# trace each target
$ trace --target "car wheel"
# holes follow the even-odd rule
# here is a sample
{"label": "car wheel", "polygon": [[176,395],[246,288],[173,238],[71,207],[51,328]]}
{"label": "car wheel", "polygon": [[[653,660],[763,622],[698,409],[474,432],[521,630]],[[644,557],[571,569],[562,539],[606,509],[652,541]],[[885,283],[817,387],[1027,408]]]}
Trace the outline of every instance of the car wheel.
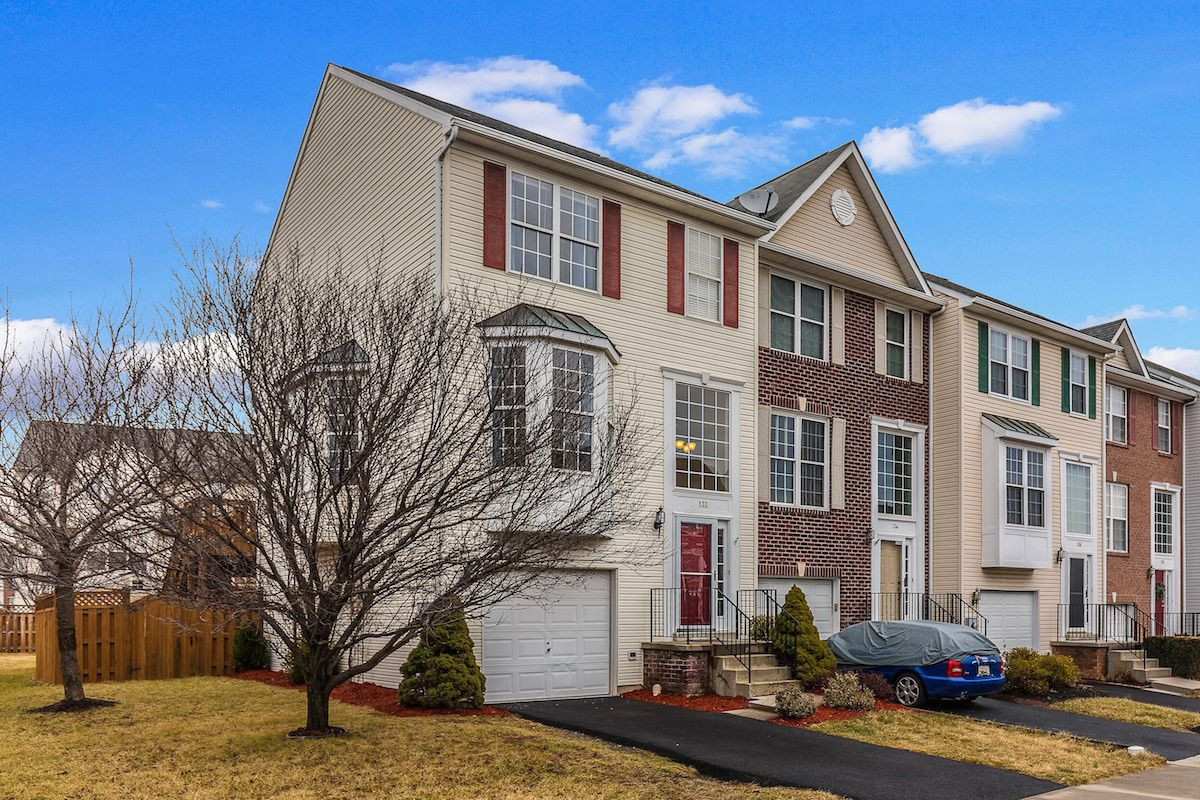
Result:
{"label": "car wheel", "polygon": [[927,694],[923,683],[915,673],[906,672],[897,676],[895,680],[895,698],[899,704],[908,707],[919,707],[924,705],[927,699]]}

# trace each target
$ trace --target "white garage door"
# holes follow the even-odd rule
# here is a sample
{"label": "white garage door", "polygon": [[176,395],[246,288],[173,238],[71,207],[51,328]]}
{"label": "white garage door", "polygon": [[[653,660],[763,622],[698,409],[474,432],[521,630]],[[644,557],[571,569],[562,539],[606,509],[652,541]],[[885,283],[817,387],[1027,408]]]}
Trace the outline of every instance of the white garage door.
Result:
{"label": "white garage door", "polygon": [[980,595],[979,613],[987,619],[987,635],[1003,652],[1018,647],[1037,648],[1037,592],[1001,591],[982,591]]}
{"label": "white garage door", "polygon": [[610,666],[611,582],[608,573],[567,573],[560,584],[536,600],[513,598],[492,608],[484,618],[482,667],[486,680],[486,703],[599,696],[610,694]]}
{"label": "white garage door", "polygon": [[776,599],[782,605],[785,601],[787,592],[795,585],[799,586],[804,593],[814,618],[814,622],[822,638],[827,638],[841,628],[836,604],[835,581],[828,579],[806,579],[761,577],[758,584],[759,589],[776,590]]}

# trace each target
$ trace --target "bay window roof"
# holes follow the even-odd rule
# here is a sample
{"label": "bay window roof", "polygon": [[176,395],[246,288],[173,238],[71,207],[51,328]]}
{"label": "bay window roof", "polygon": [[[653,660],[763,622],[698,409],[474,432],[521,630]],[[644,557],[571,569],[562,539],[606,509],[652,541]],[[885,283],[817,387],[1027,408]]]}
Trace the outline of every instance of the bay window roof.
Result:
{"label": "bay window roof", "polygon": [[541,335],[574,343],[592,346],[606,351],[614,364],[619,360],[621,355],[609,337],[600,329],[581,315],[527,303],[519,303],[478,323],[478,327],[496,335]]}

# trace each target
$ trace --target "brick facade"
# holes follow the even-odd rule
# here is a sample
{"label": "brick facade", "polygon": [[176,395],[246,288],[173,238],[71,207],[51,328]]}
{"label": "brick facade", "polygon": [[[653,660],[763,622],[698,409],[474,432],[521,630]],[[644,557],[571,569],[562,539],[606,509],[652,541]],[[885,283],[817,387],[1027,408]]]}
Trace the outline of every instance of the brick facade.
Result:
{"label": "brick facade", "polygon": [[658,684],[665,693],[693,696],[708,693],[711,689],[711,676],[710,653],[708,649],[682,648],[666,643],[659,644],[643,643],[643,684],[646,689]]}
{"label": "brick facade", "polygon": [[1105,602],[1113,602],[1113,591],[1117,596],[1115,602],[1121,604],[1133,603],[1149,614],[1153,606],[1154,592],[1153,579],[1148,574],[1151,564],[1152,534],[1151,503],[1151,483],[1165,483],[1180,487],[1183,483],[1183,463],[1180,444],[1184,407],[1179,403],[1172,403],[1172,454],[1159,453],[1157,446],[1157,397],[1128,387],[1128,444],[1107,442],[1107,482],[1128,485],[1128,553],[1107,551],[1107,581]]}
{"label": "brick facade", "polygon": [[[820,511],[776,507],[761,501],[758,506],[758,557],[760,574],[787,577],[797,576],[796,563],[801,560],[827,577],[840,577],[841,624],[845,626],[869,618],[871,611],[872,466],[874,457],[871,417],[878,416],[918,425],[929,425],[929,317],[924,315],[923,382],[901,381],[875,373],[875,300],[869,296],[845,290],[845,366],[763,348],[759,348],[759,401],[763,404],[796,409],[806,406],[806,412],[846,419],[845,477],[845,509]],[[928,513],[924,529],[918,533],[928,543]],[[925,437],[925,462],[927,475],[929,436]],[[928,510],[928,480],[922,480],[926,490],[925,505]],[[928,546],[924,566],[927,575]]]}
{"label": "brick facade", "polygon": [[1075,643],[1055,642],[1051,644],[1051,654],[1066,656],[1072,659],[1078,668],[1081,679],[1088,680],[1108,680],[1108,656],[1110,645],[1103,643]]}

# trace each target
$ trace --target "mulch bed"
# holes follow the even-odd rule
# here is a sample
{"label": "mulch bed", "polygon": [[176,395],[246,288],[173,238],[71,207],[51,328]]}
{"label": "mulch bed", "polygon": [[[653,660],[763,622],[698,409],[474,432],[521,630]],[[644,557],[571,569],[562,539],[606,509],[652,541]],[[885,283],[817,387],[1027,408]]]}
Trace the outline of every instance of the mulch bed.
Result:
{"label": "mulch bed", "polygon": [[748,708],[748,700],[740,697],[724,697],[713,694],[709,694],[694,696],[687,696],[664,693],[655,696],[651,690],[642,689],[626,693],[620,696],[628,699],[687,708],[694,710],[720,712]]}
{"label": "mulch bed", "polygon": [[779,724],[796,727],[805,727],[831,721],[837,721],[856,718],[868,713],[884,711],[897,711],[920,712],[917,710],[888,701],[876,700],[875,707],[870,711],[859,711],[831,708],[824,705],[819,706],[811,716],[801,719],[787,719],[780,717],[772,721]]}
{"label": "mulch bed", "polygon": [[1021,704],[1037,706],[1049,706],[1059,702],[1072,699],[1091,698],[1098,696],[1093,687],[1086,684],[1078,684],[1073,687],[1051,690],[1048,694],[1040,696],[1011,692],[1002,692],[990,696],[996,699],[1005,700]]}
{"label": "mulch bed", "polygon": [[28,713],[73,713],[86,711],[97,708],[111,707],[117,705],[116,701],[92,698],[86,698],[82,700],[61,700],[46,706],[30,709]]}
{"label": "mulch bed", "polygon": [[[485,706],[479,709],[428,709],[402,706],[398,703],[397,691],[376,684],[347,682],[335,688],[331,695],[333,699],[352,705],[369,708],[384,714],[401,717],[442,716],[505,716],[510,712],[491,706]],[[301,691],[305,689],[304,685],[295,685],[290,683],[285,673],[268,670],[251,670],[235,674],[235,678],[253,681],[268,685]]]}

